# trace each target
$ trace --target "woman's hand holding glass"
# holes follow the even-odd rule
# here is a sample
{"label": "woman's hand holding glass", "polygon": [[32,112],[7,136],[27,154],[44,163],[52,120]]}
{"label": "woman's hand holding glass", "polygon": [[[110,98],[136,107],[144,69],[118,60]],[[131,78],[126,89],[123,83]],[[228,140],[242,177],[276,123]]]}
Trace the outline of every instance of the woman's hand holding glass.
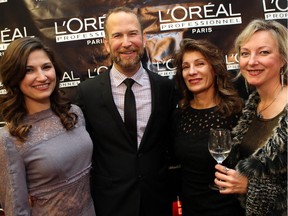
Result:
{"label": "woman's hand holding glass", "polygon": [[215,183],[221,190],[219,190],[221,194],[246,194],[247,192],[248,184],[248,180],[246,176],[242,175],[234,169],[230,169],[218,163],[215,167],[217,171],[216,170],[215,177],[216,177],[214,181]]}

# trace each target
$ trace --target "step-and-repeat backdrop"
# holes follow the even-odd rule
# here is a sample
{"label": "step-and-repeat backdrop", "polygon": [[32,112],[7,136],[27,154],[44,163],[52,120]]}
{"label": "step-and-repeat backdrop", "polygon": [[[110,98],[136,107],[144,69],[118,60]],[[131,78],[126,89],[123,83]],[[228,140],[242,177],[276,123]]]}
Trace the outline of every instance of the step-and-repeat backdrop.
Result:
{"label": "step-and-repeat backdrop", "polygon": [[[171,79],[175,73],[173,65],[173,53],[179,48],[179,43],[183,38],[208,39],[220,47],[224,53],[228,71],[235,72],[238,68],[238,57],[232,46],[235,38],[248,22],[255,18],[262,18],[268,20],[277,20],[287,27],[287,0],[183,0],[132,0],[128,1],[119,0],[22,0],[0,0],[0,59],[4,54],[7,47],[15,39],[28,36],[41,38],[53,49],[63,63],[64,69],[61,81],[61,87],[71,99],[75,95],[77,85],[84,80],[92,78],[105,71],[110,64],[109,56],[103,44],[103,23],[105,19],[105,15],[110,8],[124,5],[135,9],[143,21],[145,36],[147,40],[145,56],[142,61],[149,69],[161,75]],[[175,215],[181,215],[180,202],[174,202]],[[0,94],[5,94],[5,90],[0,82]]]}

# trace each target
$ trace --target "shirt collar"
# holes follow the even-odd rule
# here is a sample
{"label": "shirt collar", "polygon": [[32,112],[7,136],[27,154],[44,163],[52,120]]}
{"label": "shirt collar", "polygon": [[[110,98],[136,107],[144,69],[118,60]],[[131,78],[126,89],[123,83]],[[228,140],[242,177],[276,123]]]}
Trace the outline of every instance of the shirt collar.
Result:
{"label": "shirt collar", "polygon": [[[114,80],[117,87],[124,81],[127,77],[116,69],[114,65],[113,65],[111,69],[110,73]],[[143,77],[144,72],[146,72],[141,63],[139,70],[131,77],[135,82],[141,85],[143,85],[144,84]]]}

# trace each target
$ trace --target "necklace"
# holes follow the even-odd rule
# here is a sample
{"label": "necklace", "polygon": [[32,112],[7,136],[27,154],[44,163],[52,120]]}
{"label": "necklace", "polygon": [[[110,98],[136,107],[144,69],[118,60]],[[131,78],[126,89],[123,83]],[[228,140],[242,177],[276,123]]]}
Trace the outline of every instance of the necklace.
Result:
{"label": "necklace", "polygon": [[263,112],[271,106],[276,100],[280,94],[283,88],[280,89],[280,90],[273,100],[265,107],[258,112],[257,113],[257,117],[259,118],[263,118],[263,115],[261,113]]}

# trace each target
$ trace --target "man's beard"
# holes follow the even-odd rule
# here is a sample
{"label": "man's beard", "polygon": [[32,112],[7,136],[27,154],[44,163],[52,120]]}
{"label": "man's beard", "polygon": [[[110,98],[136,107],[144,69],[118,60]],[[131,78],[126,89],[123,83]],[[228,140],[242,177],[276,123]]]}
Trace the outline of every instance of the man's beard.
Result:
{"label": "man's beard", "polygon": [[112,53],[111,58],[112,62],[113,62],[123,68],[130,69],[132,69],[137,66],[138,68],[139,62],[140,62],[143,55],[143,52],[139,53],[138,54],[135,58],[131,59],[128,59],[122,60],[120,56],[118,55],[113,55]]}

